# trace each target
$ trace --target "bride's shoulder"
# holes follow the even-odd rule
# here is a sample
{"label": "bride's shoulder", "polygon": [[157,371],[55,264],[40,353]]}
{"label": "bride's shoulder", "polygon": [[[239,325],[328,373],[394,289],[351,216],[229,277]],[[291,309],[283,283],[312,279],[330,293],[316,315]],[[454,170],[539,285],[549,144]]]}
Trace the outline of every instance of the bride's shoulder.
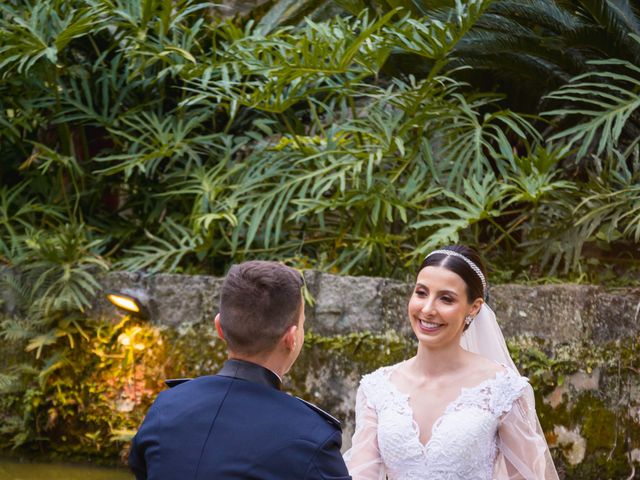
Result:
{"label": "bride's shoulder", "polygon": [[500,363],[497,362],[479,354],[471,352],[466,352],[467,358],[467,363],[473,366],[472,370],[477,373],[478,372],[483,372],[486,374],[493,376],[500,373],[504,373],[506,371],[506,367]]}
{"label": "bride's shoulder", "polygon": [[470,363],[474,366],[471,370],[472,374],[475,374],[478,378],[497,379],[503,378],[504,379],[513,380],[517,378],[520,378],[526,381],[526,377],[521,377],[518,372],[510,368],[503,364],[474,353],[469,352],[470,359],[472,359]]}
{"label": "bride's shoulder", "polygon": [[492,373],[486,384],[490,393],[492,398],[493,410],[500,414],[510,410],[513,403],[531,389],[528,378],[520,375],[517,371],[504,365],[490,361],[492,365],[485,367]]}
{"label": "bride's shoulder", "polygon": [[507,366],[476,354],[470,354],[474,356],[472,374],[477,380],[483,380],[481,384],[486,384],[491,385],[498,390],[511,390],[515,392],[519,392],[523,390],[528,383],[527,377],[522,376],[515,370]]}
{"label": "bride's shoulder", "polygon": [[381,367],[369,373],[363,375],[360,381],[358,389],[358,393],[366,402],[369,406],[375,409],[383,408],[386,403],[392,400],[393,396],[389,378],[392,372],[404,362],[400,363]]}
{"label": "bride's shoulder", "polygon": [[391,365],[387,366],[383,366],[371,372],[364,374],[361,381],[366,381],[372,379],[378,378],[382,376],[388,375],[388,374],[392,369],[396,367],[396,365]]}
{"label": "bride's shoulder", "polygon": [[360,385],[365,386],[373,385],[377,385],[381,382],[387,381],[391,373],[397,368],[405,362],[401,362],[396,364],[379,367],[379,368],[369,373],[363,375],[360,381]]}

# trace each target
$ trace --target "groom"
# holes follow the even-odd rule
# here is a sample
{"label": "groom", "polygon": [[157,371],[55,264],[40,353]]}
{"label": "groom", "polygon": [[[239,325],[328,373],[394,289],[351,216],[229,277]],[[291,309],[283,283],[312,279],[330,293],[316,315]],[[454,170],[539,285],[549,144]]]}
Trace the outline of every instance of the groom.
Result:
{"label": "groom", "polygon": [[341,441],[340,422],[314,406],[280,391],[282,376],[288,372],[300,353],[304,339],[304,304],[301,293],[302,276],[294,270],[276,262],[250,261],[232,267],[225,278],[221,292],[220,312],[214,320],[218,335],[226,341],[229,358],[217,375],[199,377],[179,384],[159,394],[132,442],[129,463],[138,480],[187,480],[206,479],[217,480],[248,479],[275,480],[350,479],[340,453]]}

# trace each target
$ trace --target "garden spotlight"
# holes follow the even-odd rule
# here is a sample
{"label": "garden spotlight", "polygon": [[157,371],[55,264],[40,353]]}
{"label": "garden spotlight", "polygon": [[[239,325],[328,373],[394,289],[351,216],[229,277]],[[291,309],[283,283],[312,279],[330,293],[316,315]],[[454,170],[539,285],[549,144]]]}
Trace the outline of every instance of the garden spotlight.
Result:
{"label": "garden spotlight", "polygon": [[148,297],[143,290],[125,289],[120,291],[114,291],[107,294],[107,299],[118,308],[132,315],[144,319],[149,319]]}

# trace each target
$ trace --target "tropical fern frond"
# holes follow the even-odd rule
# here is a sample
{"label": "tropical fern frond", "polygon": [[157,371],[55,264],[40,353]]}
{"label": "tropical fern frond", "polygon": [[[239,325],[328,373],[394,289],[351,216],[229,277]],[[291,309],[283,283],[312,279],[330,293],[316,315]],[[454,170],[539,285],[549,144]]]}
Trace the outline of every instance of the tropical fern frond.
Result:
{"label": "tropical fern frond", "polygon": [[69,362],[63,353],[55,353],[46,360],[43,368],[39,371],[38,375],[38,379],[41,385],[45,383],[49,376],[56,371],[66,366]]}
{"label": "tropical fern frond", "polygon": [[18,318],[4,319],[0,324],[0,334],[7,342],[15,342],[24,340],[30,338],[35,332],[33,323],[28,320]]}
{"label": "tropical fern frond", "polygon": [[637,11],[633,9],[629,0],[611,0],[607,1],[591,0],[579,0],[579,4],[599,23],[608,34],[611,42],[620,46],[624,46],[634,52],[636,61],[640,62],[640,44],[635,43],[629,38],[629,34],[640,35],[640,20],[637,15]]}
{"label": "tropical fern frond", "polygon": [[[408,17],[402,21],[384,29],[392,46],[400,51],[416,55],[431,60],[437,60],[441,62],[451,53],[457,44],[464,36],[478,21],[491,4],[493,0],[470,0],[466,2],[456,2],[455,8],[448,11],[446,18],[437,19],[432,16],[415,19]],[[439,68],[435,68],[429,75],[433,76],[439,73]],[[443,63],[438,66],[442,69]]]}
{"label": "tropical fern frond", "polygon": [[228,196],[233,189],[233,183],[243,167],[241,164],[231,164],[230,157],[233,151],[243,147],[244,142],[229,151],[222,147],[221,151],[224,155],[217,164],[211,167],[201,167],[194,170],[185,179],[181,174],[176,176],[176,182],[172,187],[170,192],[158,195],[175,198],[186,197],[191,199],[192,205],[190,217],[194,231],[198,234],[209,231],[212,224],[220,220],[224,220],[234,227],[238,225],[237,219],[233,211],[234,203],[228,201]]}
{"label": "tropical fern frond", "polygon": [[479,222],[484,221],[494,222],[502,213],[504,206],[500,204],[504,196],[505,186],[497,181],[493,174],[488,174],[481,180],[472,177],[463,181],[464,187],[462,196],[444,189],[441,194],[448,200],[443,204],[424,209],[418,213],[421,219],[412,224],[411,229],[429,229],[429,234],[425,243],[417,248],[414,256],[418,257],[423,256],[431,250],[440,245],[459,242],[461,233]]}
{"label": "tropical fern frond", "polygon": [[347,80],[354,83],[368,76],[377,74],[387,57],[389,50],[378,33],[384,25],[390,21],[392,13],[378,19],[370,19],[365,14],[356,19],[335,19],[329,23],[316,23],[309,21],[304,35],[294,34],[288,29],[281,29],[267,35],[255,30],[239,38],[232,38],[222,53],[224,60],[216,66],[216,75],[209,69],[205,69],[201,79],[187,81],[187,90],[199,100],[208,99],[215,103],[228,105],[230,117],[235,117],[239,106],[277,114],[281,114],[295,105],[319,94],[330,95],[335,85]]}
{"label": "tropical fern frond", "polygon": [[58,339],[58,335],[56,333],[54,329],[48,332],[43,334],[39,334],[31,338],[26,346],[25,351],[29,352],[35,350],[36,355],[36,359],[40,358],[42,352],[45,347],[50,346],[56,343]]}
{"label": "tropical fern frond", "polygon": [[154,235],[149,232],[145,232],[150,243],[145,245],[139,245],[127,251],[128,255],[117,264],[118,267],[133,271],[146,270],[153,272],[163,271],[168,272],[175,272],[186,255],[195,254],[203,239],[190,230],[168,217],[163,224],[161,230],[162,237]]}
{"label": "tropical fern frond", "polygon": [[192,117],[186,120],[179,115],[168,115],[162,118],[154,113],[141,112],[129,115],[121,119],[122,127],[110,129],[113,135],[122,141],[126,153],[105,156],[96,158],[96,162],[113,164],[97,172],[111,176],[122,171],[127,179],[137,171],[146,177],[153,177],[164,171],[170,171],[173,166],[183,161],[187,165],[201,165],[201,155],[214,143],[215,134],[201,134],[206,118],[202,115]]}
{"label": "tropical fern frond", "polygon": [[[625,153],[616,151],[612,157],[604,161],[597,161],[592,176],[589,194],[575,207],[574,212],[577,219],[576,225],[581,229],[582,235],[586,238],[596,237],[601,240],[611,242],[624,237],[629,238],[636,242],[640,241],[640,164],[637,159],[638,151],[638,144],[632,150]],[[630,167],[628,160],[631,155],[637,157]]]}
{"label": "tropical fern frond", "polygon": [[506,110],[496,110],[491,113],[480,114],[482,110],[498,100],[487,95],[468,99],[455,92],[447,108],[442,109],[432,122],[430,128],[434,141],[442,147],[442,169],[447,178],[445,185],[449,188],[456,186],[455,190],[460,192],[460,187],[465,176],[480,178],[487,172],[492,170],[491,162],[495,162],[496,167],[502,176],[506,176],[508,171],[507,165],[513,162],[514,155],[512,141],[507,135],[507,131],[523,141],[528,139],[539,140],[540,136],[536,129],[526,118]]}
{"label": "tropical fern frond", "polygon": [[35,236],[28,241],[28,256],[18,265],[22,272],[33,281],[31,287],[33,292],[37,292],[32,308],[47,316],[58,310],[70,308],[82,311],[91,305],[91,299],[99,289],[100,285],[95,277],[96,272],[108,270],[108,263],[97,254],[104,240],[89,240],[82,225],[77,226],[65,225],[56,231]]}
{"label": "tropical fern frond", "polygon": [[[636,92],[640,86],[640,67],[621,60],[591,61],[594,65],[611,67],[611,71],[592,72],[575,77],[569,84],[548,95],[548,99],[564,102],[570,106],[545,112],[541,115],[552,116],[577,116],[579,124],[550,136],[550,141],[564,140],[568,149],[579,143],[577,157],[582,158],[594,147],[595,155],[599,155],[605,151],[609,154],[618,147],[620,140],[631,125],[630,119],[639,117],[637,112],[640,107],[640,95]],[[622,68],[625,73],[615,73],[614,69]]]}
{"label": "tropical fern frond", "polygon": [[51,204],[42,204],[33,199],[26,198],[26,194],[29,184],[25,182],[10,188],[4,186],[0,188],[0,257],[11,258],[20,258],[24,252],[25,240],[33,229],[36,218],[40,215],[44,215],[54,220],[60,220],[64,218],[61,209]]}
{"label": "tropical fern frond", "polygon": [[119,119],[126,113],[131,114],[150,106],[144,103],[130,104],[137,90],[144,86],[144,81],[137,79],[132,79],[130,69],[123,53],[117,53],[111,58],[98,58],[90,68],[91,75],[78,78],[72,77],[61,91],[61,110],[56,114],[55,123],[69,123],[78,122],[91,126],[99,126],[107,128],[118,128]]}
{"label": "tropical fern frond", "polygon": [[575,185],[568,181],[557,179],[558,171],[544,172],[538,172],[535,168],[528,174],[521,172],[517,177],[511,177],[508,185],[505,190],[514,194],[507,204],[512,202],[517,203],[525,202],[529,204],[537,205],[543,198],[559,190],[565,192],[570,191],[575,189]]}
{"label": "tropical fern frond", "polygon": [[576,207],[576,211],[587,211],[579,219],[577,225],[584,227],[583,234],[587,239],[598,233],[602,233],[602,239],[609,241],[616,241],[621,234],[630,237],[636,242],[640,241],[640,187],[636,186],[627,188],[610,193],[593,195],[586,198]]}
{"label": "tropical fern frond", "polygon": [[9,374],[0,372],[0,394],[5,394],[14,392],[16,390],[19,378],[16,374]]}
{"label": "tropical fern frond", "polygon": [[21,73],[28,73],[37,63],[47,61],[50,66],[55,66],[61,53],[71,41],[93,31],[97,28],[101,28],[99,18],[102,12],[101,8],[97,6],[86,6],[79,8],[70,4],[65,7],[63,3],[59,8],[53,9],[47,1],[37,0],[29,10],[29,14],[27,18],[9,13],[11,21],[6,23],[5,39],[4,46],[0,48],[0,70],[5,78],[12,70]]}

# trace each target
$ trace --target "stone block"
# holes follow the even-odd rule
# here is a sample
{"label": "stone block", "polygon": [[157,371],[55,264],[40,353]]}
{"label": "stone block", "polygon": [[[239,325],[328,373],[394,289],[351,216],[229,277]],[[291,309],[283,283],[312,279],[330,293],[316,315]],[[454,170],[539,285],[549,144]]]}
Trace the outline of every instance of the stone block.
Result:
{"label": "stone block", "polygon": [[113,272],[100,278],[103,289],[96,297],[93,309],[90,315],[100,317],[119,316],[118,310],[106,299],[106,293],[128,289],[136,289],[141,290],[147,294],[150,319],[153,323],[177,327],[184,323],[193,324],[203,322],[210,322],[213,326],[213,320],[219,306],[220,289],[223,279],[215,277],[200,275],[182,275],[172,274],[150,275],[146,276],[127,272]]}
{"label": "stone block", "polygon": [[364,331],[383,332],[390,329],[410,334],[411,330],[407,318],[407,303],[413,286],[399,281],[378,277],[358,277],[342,276],[310,271],[305,271],[305,279],[308,287],[315,300],[313,307],[307,306],[307,320],[315,331],[324,335],[344,334]]}
{"label": "stone block", "polygon": [[591,332],[590,323],[593,318],[593,298],[599,287],[575,285],[553,285],[531,286],[507,284],[492,287],[490,301],[506,338],[518,335],[531,335],[546,339],[552,339],[559,342],[581,339],[587,340]]}

